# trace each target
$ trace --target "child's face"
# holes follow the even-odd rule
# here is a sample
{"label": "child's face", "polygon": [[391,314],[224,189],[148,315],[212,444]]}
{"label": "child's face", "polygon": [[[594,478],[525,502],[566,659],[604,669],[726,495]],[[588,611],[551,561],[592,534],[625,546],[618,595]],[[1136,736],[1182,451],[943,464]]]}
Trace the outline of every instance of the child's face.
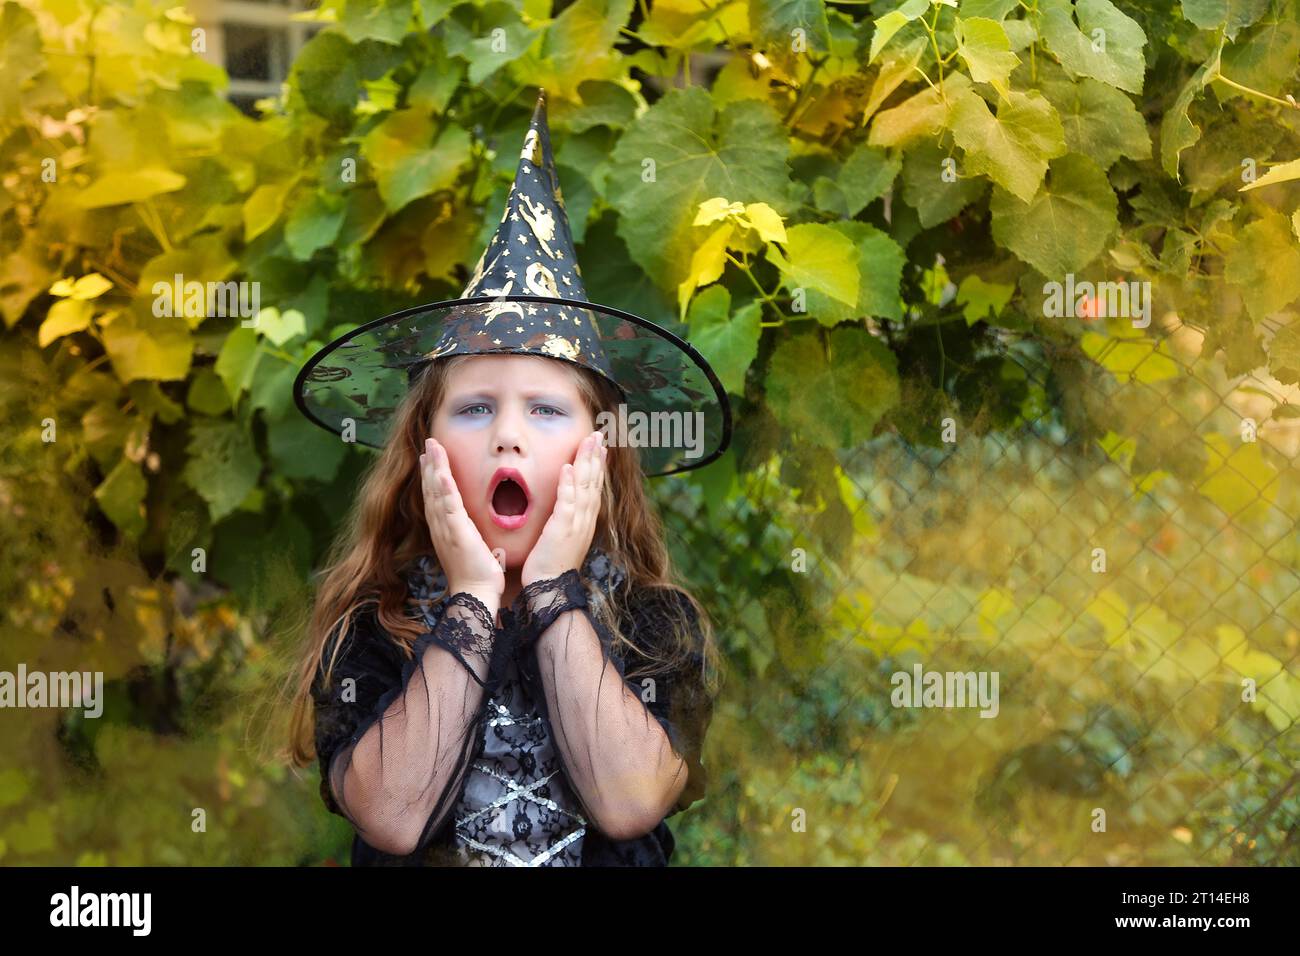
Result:
{"label": "child's face", "polygon": [[[457,365],[449,374],[445,396],[434,417],[432,435],[447,451],[452,473],[467,512],[490,549],[505,549],[507,569],[522,566],[553,510],[562,465],[573,462],[579,443],[596,428],[571,372],[557,360],[527,355],[479,355]],[[500,480],[501,469],[515,469],[514,483]],[[521,494],[515,483],[523,485],[527,495]]]}

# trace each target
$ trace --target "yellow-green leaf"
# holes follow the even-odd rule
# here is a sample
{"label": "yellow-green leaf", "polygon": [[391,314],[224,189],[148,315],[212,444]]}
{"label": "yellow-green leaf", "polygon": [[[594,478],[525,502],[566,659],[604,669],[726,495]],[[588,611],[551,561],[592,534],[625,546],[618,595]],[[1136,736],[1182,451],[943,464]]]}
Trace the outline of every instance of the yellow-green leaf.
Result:
{"label": "yellow-green leaf", "polygon": [[758,301],[751,302],[732,315],[730,295],[723,285],[714,285],[703,291],[691,304],[689,312],[690,340],[712,364],[724,388],[732,394],[743,394],[745,373],[756,356],[761,332],[761,305]]}
{"label": "yellow-green leaf", "polygon": [[93,308],[89,302],[77,299],[65,299],[53,304],[38,332],[38,344],[43,348],[60,337],[86,329],[90,324]]}
{"label": "yellow-green leaf", "polygon": [[1080,343],[1084,352],[1122,381],[1130,380],[1143,383],[1149,383],[1178,377],[1182,370],[1180,365],[1168,352],[1163,340],[1159,342],[1143,338],[1116,338],[1089,331],[1084,333]]}
{"label": "yellow-green leaf", "polygon": [[111,322],[102,326],[105,347],[120,379],[125,383],[136,379],[179,380],[185,379],[189,371],[194,345],[184,319],[156,317],[146,310],[125,311]]}
{"label": "yellow-green leaf", "polygon": [[728,202],[724,197],[714,197],[699,204],[699,209],[692,225],[697,226],[710,224],[720,219],[743,212],[745,208],[744,204],[739,202]]}
{"label": "yellow-green leaf", "polygon": [[145,528],[146,523],[143,502],[147,489],[147,484],[139,465],[124,456],[94,492],[94,496],[104,514],[122,531],[131,535],[139,535]]}
{"label": "yellow-green leaf", "polygon": [[1255,181],[1240,188],[1241,192],[1252,190],[1261,187],[1278,183],[1300,179],[1300,158],[1271,168],[1266,174]]}
{"label": "yellow-green leaf", "polygon": [[1014,290],[1013,285],[986,282],[976,274],[971,274],[962,280],[957,292],[956,304],[963,307],[963,314],[969,326],[983,319],[998,317],[1009,302]]}
{"label": "yellow-green leaf", "polygon": [[1224,278],[1238,288],[1253,322],[1258,324],[1300,297],[1300,250],[1284,217],[1279,213],[1266,209],[1259,218],[1241,230],[1236,244],[1225,258]]}
{"label": "yellow-green leaf", "polygon": [[158,167],[147,167],[131,171],[110,173],[102,177],[81,193],[75,201],[80,208],[91,209],[142,201],[158,195],[178,190],[186,185],[186,177],[169,169]]}
{"label": "yellow-green leaf", "polygon": [[244,241],[250,242],[271,227],[279,217],[283,209],[286,198],[296,180],[290,179],[277,183],[265,184],[257,188],[243,205]]}
{"label": "yellow-green leaf", "polygon": [[684,318],[690,297],[696,288],[714,282],[720,277],[725,266],[727,244],[734,232],[735,226],[729,222],[724,222],[715,229],[693,253],[689,274],[678,287],[678,294],[680,315]]}
{"label": "yellow-green leaf", "polygon": [[97,273],[92,273],[75,280],[70,297],[81,300],[90,300],[96,298],[112,288],[112,283],[103,276]]}
{"label": "yellow-green leaf", "polygon": [[1260,512],[1276,498],[1278,487],[1276,468],[1265,458],[1259,442],[1229,443],[1228,439],[1218,434],[1212,433],[1205,436],[1207,451],[1203,482],[1196,489],[1219,506],[1225,514],[1237,521],[1248,520],[1250,516],[1242,513],[1247,511]]}
{"label": "yellow-green leaf", "polygon": [[989,111],[986,102],[971,89],[953,98],[951,120],[954,139],[966,152],[966,173],[971,174],[987,174],[995,182],[1027,203],[1035,196],[1048,168],[1048,161],[1065,154],[1067,149],[1062,124],[1054,107],[1039,93],[1012,92],[1000,103],[996,117]]}
{"label": "yellow-green leaf", "polygon": [[747,221],[758,233],[765,242],[787,242],[787,236],[783,219],[772,207],[765,203],[750,203],[744,207],[744,214]]}
{"label": "yellow-green leaf", "polygon": [[1011,72],[1020,62],[1020,58],[1010,51],[1010,42],[1002,25],[996,21],[982,16],[956,20],[958,39],[957,51],[969,69],[972,79],[976,82],[988,82],[1004,96],[1008,93],[1007,83]]}
{"label": "yellow-green leaf", "polygon": [[791,227],[783,253],[781,247],[772,244],[767,247],[767,256],[784,274],[784,285],[788,288],[813,287],[849,306],[856,307],[858,298],[859,276],[857,254],[852,242],[841,233],[824,224],[806,223]]}
{"label": "yellow-green leaf", "polygon": [[897,9],[877,18],[874,23],[874,31],[870,48],[868,63],[873,62],[895,34],[910,22],[924,14],[929,8],[929,0],[908,0]]}
{"label": "yellow-green leaf", "polygon": [[946,100],[935,87],[927,87],[895,107],[877,114],[872,122],[867,144],[878,147],[904,147],[913,142],[938,135],[948,124],[950,104],[954,95],[969,88],[970,80],[962,73],[955,73],[945,80]]}

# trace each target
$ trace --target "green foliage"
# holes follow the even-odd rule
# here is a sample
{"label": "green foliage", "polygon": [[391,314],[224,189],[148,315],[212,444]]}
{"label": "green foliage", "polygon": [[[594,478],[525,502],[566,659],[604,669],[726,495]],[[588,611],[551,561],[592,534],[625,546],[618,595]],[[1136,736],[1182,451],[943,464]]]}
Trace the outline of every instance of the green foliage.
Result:
{"label": "green foliage", "polygon": [[[198,784],[142,744],[159,726],[213,706],[209,727],[233,737],[230,708],[211,704],[226,685],[264,686],[281,673],[259,654],[273,625],[302,615],[296,590],[320,561],[369,458],[302,419],[292,405],[293,375],[331,337],[400,307],[457,296],[501,209],[539,84],[548,90],[555,151],[590,295],[678,328],[713,362],[738,411],[735,449],[667,497],[679,560],[714,602],[731,668],[771,693],[721,707],[712,735],[718,795],[752,819],[688,821],[698,859],[804,854],[755,846],[788,830],[789,782],[826,793],[825,860],[859,861],[883,838],[881,860],[979,862],[1028,841],[1013,831],[991,855],[977,849],[978,816],[965,806],[967,833],[927,845],[924,825],[889,816],[891,789],[864,765],[833,788],[844,762],[820,756],[754,766],[767,743],[749,723],[788,719],[792,749],[825,734],[854,677],[881,691],[881,667],[948,634],[987,648],[1015,630],[998,616],[940,620],[1009,601],[993,572],[962,589],[906,548],[864,571],[855,554],[900,543],[875,525],[892,511],[887,468],[851,466],[863,449],[902,440],[925,454],[946,448],[944,420],[972,441],[1032,444],[1028,432],[1078,436],[1130,493],[1170,493],[1202,532],[1220,520],[1265,538],[1296,505],[1275,488],[1287,465],[1273,448],[1240,454],[1236,420],[1207,420],[1193,393],[1255,369],[1294,385],[1300,364],[1295,304],[1300,295],[1300,113],[1293,101],[1300,44],[1297,1],[919,0],[839,5],[813,0],[577,0],[560,8],[542,0],[326,0],[283,92],[250,120],[224,101],[225,75],[193,53],[189,15],[162,2],[74,0],[51,7],[9,0],[0,9],[0,130],[8,167],[0,194],[0,301],[6,458],[41,464],[3,473],[2,497],[28,509],[5,534],[17,567],[60,566],[28,590],[0,581],[23,608],[4,625],[48,636],[63,615],[91,634],[108,619],[99,592],[111,593],[135,631],[108,633],[126,700],[131,665],[180,685],[175,699],[145,715],[120,710],[100,737],[80,743],[107,771],[165,778],[167,791],[150,798],[113,776],[112,793],[172,804],[225,801],[230,832],[260,833],[269,794],[305,792],[220,738],[190,742],[205,770]],[[1182,632],[1147,595],[1097,597],[1081,588],[1039,613],[1090,612],[1119,665],[1085,692],[1100,701],[1135,667],[1167,685],[1079,717],[1031,746],[1041,714],[1020,710],[969,785],[993,811],[1029,784],[1093,799],[1115,781],[1143,793],[1124,764],[1131,726],[1152,728],[1151,707],[1204,680],[1221,690],[1244,672],[1272,682],[1263,705],[1243,715],[1209,694],[1231,725],[1213,757],[1220,771],[1247,757],[1260,724],[1282,730],[1297,718],[1283,635],[1263,624],[1247,657],[1219,630],[1211,659],[1163,655]],[[80,811],[29,776],[0,776],[0,854],[27,862],[56,860],[60,829]],[[1046,308],[1046,285],[1068,279],[1151,283],[1156,319],[1146,326]],[[80,841],[116,863],[195,859],[193,845],[106,837],[103,817],[88,817]],[[1249,793],[1206,804],[1195,850],[1223,857],[1204,831],[1239,822]],[[827,636],[866,627],[868,635],[828,686],[803,678],[837,651]],[[864,580],[894,581],[905,566],[908,591],[931,594],[933,612],[901,612]],[[209,283],[258,283],[258,313],[213,308]],[[216,585],[201,625],[181,625],[165,595]],[[655,90],[716,48],[727,60],[710,84]],[[849,710],[878,737],[907,739],[907,715]],[[826,744],[828,754],[892,754],[865,732]],[[1297,557],[1277,555],[1269,613],[1284,606]],[[1037,691],[1046,707],[1074,675],[1058,660]],[[60,554],[42,552],[34,518],[46,505]],[[792,548],[822,555],[813,576],[789,574]],[[1273,391],[1255,414],[1267,422],[1295,414]],[[728,542],[727,575],[690,561]],[[943,756],[918,743],[905,764],[918,773]],[[203,859],[235,859],[250,850],[210,840]],[[90,588],[110,562],[142,572]],[[1246,597],[1219,613],[1267,621]],[[982,526],[991,565],[1001,561],[998,529]],[[1197,342],[1170,345],[1166,313]],[[303,855],[287,837],[268,851],[285,860]],[[1151,732],[1194,743],[1196,727]],[[53,446],[38,439],[44,418],[59,427]],[[1047,493],[1021,474],[1013,487]],[[1260,788],[1282,771],[1260,767]]]}

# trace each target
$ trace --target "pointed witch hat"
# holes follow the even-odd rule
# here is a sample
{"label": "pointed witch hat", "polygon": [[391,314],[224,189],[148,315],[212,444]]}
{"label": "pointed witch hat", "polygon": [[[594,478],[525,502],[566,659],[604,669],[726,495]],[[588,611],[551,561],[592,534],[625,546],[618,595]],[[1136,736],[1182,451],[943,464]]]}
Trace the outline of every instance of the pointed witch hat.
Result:
{"label": "pointed witch hat", "polygon": [[339,435],[350,423],[357,442],[381,448],[397,406],[421,371],[439,358],[471,354],[506,353],[544,356],[588,368],[612,382],[625,402],[609,439],[637,447],[643,471],[651,477],[704,466],[722,454],[731,439],[731,413],[726,393],[708,362],[689,343],[647,319],[587,300],[553,160],[546,112],[545,91],[541,90],[523,145],[517,172],[498,226],[460,298],[410,308],[364,324],[323,347],[299,370],[294,387],[296,405],[308,419]]}

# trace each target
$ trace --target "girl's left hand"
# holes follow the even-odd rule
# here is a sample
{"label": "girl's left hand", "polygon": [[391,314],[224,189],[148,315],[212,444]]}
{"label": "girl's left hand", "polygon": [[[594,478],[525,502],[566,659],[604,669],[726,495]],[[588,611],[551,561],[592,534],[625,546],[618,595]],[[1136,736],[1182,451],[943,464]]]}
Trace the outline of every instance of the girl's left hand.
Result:
{"label": "girl's left hand", "polygon": [[607,449],[600,430],[584,438],[576,451],[574,463],[562,466],[554,510],[522,568],[521,585],[526,586],[534,582],[557,577],[569,570],[580,568],[591,546],[602,500]]}

